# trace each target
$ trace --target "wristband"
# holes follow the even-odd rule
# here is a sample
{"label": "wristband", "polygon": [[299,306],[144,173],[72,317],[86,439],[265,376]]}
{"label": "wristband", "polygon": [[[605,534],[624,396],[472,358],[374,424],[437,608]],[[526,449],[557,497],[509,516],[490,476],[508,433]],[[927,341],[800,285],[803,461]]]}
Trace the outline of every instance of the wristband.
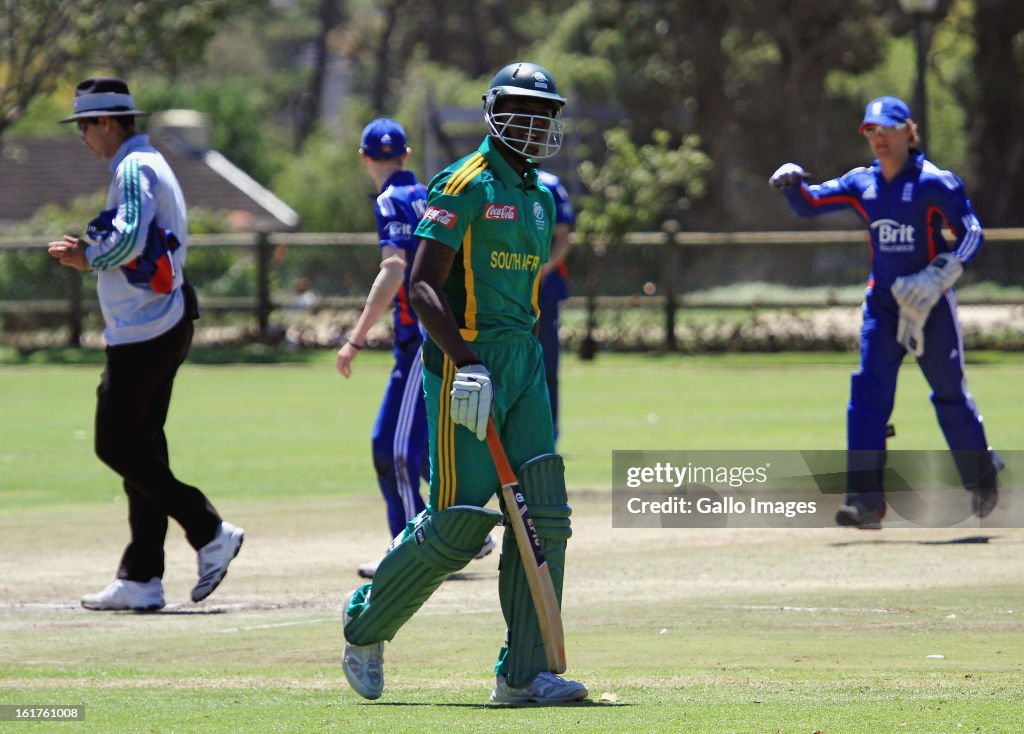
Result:
{"label": "wristband", "polygon": [[457,369],[461,369],[468,366],[475,365],[483,365],[483,363],[476,359],[462,361],[456,364]]}
{"label": "wristband", "polygon": [[365,344],[361,345],[353,341],[349,338],[346,338],[346,343],[350,345],[358,351],[364,348]]}

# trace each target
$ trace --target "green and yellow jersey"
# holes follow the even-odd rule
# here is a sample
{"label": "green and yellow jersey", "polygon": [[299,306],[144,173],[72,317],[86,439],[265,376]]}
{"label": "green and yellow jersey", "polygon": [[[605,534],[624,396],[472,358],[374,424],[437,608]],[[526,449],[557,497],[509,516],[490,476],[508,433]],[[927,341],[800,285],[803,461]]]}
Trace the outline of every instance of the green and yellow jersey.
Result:
{"label": "green and yellow jersey", "polygon": [[515,172],[488,137],[474,153],[456,162],[435,176],[430,183],[426,211],[415,232],[417,237],[432,239],[450,247],[458,253],[443,289],[463,337],[470,342],[494,342],[530,334],[539,313],[538,296],[541,267],[548,260],[555,219],[554,201],[551,193],[538,182],[536,169],[530,168],[522,176]]}

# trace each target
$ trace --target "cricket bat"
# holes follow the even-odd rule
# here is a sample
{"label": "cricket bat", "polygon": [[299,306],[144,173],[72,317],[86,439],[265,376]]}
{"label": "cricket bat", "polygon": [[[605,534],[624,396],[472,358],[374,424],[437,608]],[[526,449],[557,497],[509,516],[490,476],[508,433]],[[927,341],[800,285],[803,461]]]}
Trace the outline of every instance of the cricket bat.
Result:
{"label": "cricket bat", "polygon": [[492,418],[488,418],[486,439],[502,486],[502,493],[536,611],[550,672],[561,674],[566,671],[566,661],[563,628],[559,604],[546,560],[523,495],[496,431]]}

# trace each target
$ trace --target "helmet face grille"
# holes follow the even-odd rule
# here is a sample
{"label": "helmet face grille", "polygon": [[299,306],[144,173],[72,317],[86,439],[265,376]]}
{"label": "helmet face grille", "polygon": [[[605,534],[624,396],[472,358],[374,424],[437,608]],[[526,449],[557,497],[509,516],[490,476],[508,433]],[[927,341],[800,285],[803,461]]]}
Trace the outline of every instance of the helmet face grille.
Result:
{"label": "helmet face grille", "polygon": [[524,157],[536,159],[545,159],[553,156],[560,150],[562,137],[562,120],[542,115],[528,114],[516,112],[498,113],[488,112],[485,116],[491,134],[516,153]]}
{"label": "helmet face grille", "polygon": [[[540,159],[550,158],[560,150],[562,139],[562,121],[557,118],[564,100],[556,95],[530,93],[516,88],[497,87],[489,90],[484,98],[485,119],[490,133],[517,154],[527,158]],[[536,114],[526,110],[495,112],[498,99],[518,98],[524,100],[543,100],[552,104],[551,114]]]}

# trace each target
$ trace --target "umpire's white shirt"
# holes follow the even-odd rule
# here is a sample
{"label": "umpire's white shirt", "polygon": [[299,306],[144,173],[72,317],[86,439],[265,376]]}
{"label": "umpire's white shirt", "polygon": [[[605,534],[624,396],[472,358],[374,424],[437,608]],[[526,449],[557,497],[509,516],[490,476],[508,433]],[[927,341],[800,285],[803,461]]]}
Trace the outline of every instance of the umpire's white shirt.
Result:
{"label": "umpire's white shirt", "polygon": [[[187,245],[188,226],[186,205],[179,183],[163,156],[150,145],[148,135],[136,134],[122,144],[108,165],[114,176],[107,195],[107,209],[116,209],[111,232],[86,250],[86,258],[97,273],[98,296],[106,326],[104,336],[108,345],[117,345],[150,340],[170,330],[180,321],[184,313],[184,301],[181,289]],[[181,246],[171,254],[174,270],[173,288],[169,294],[163,294],[129,282],[121,266],[130,262],[143,252],[150,225],[153,221],[174,233]]]}

